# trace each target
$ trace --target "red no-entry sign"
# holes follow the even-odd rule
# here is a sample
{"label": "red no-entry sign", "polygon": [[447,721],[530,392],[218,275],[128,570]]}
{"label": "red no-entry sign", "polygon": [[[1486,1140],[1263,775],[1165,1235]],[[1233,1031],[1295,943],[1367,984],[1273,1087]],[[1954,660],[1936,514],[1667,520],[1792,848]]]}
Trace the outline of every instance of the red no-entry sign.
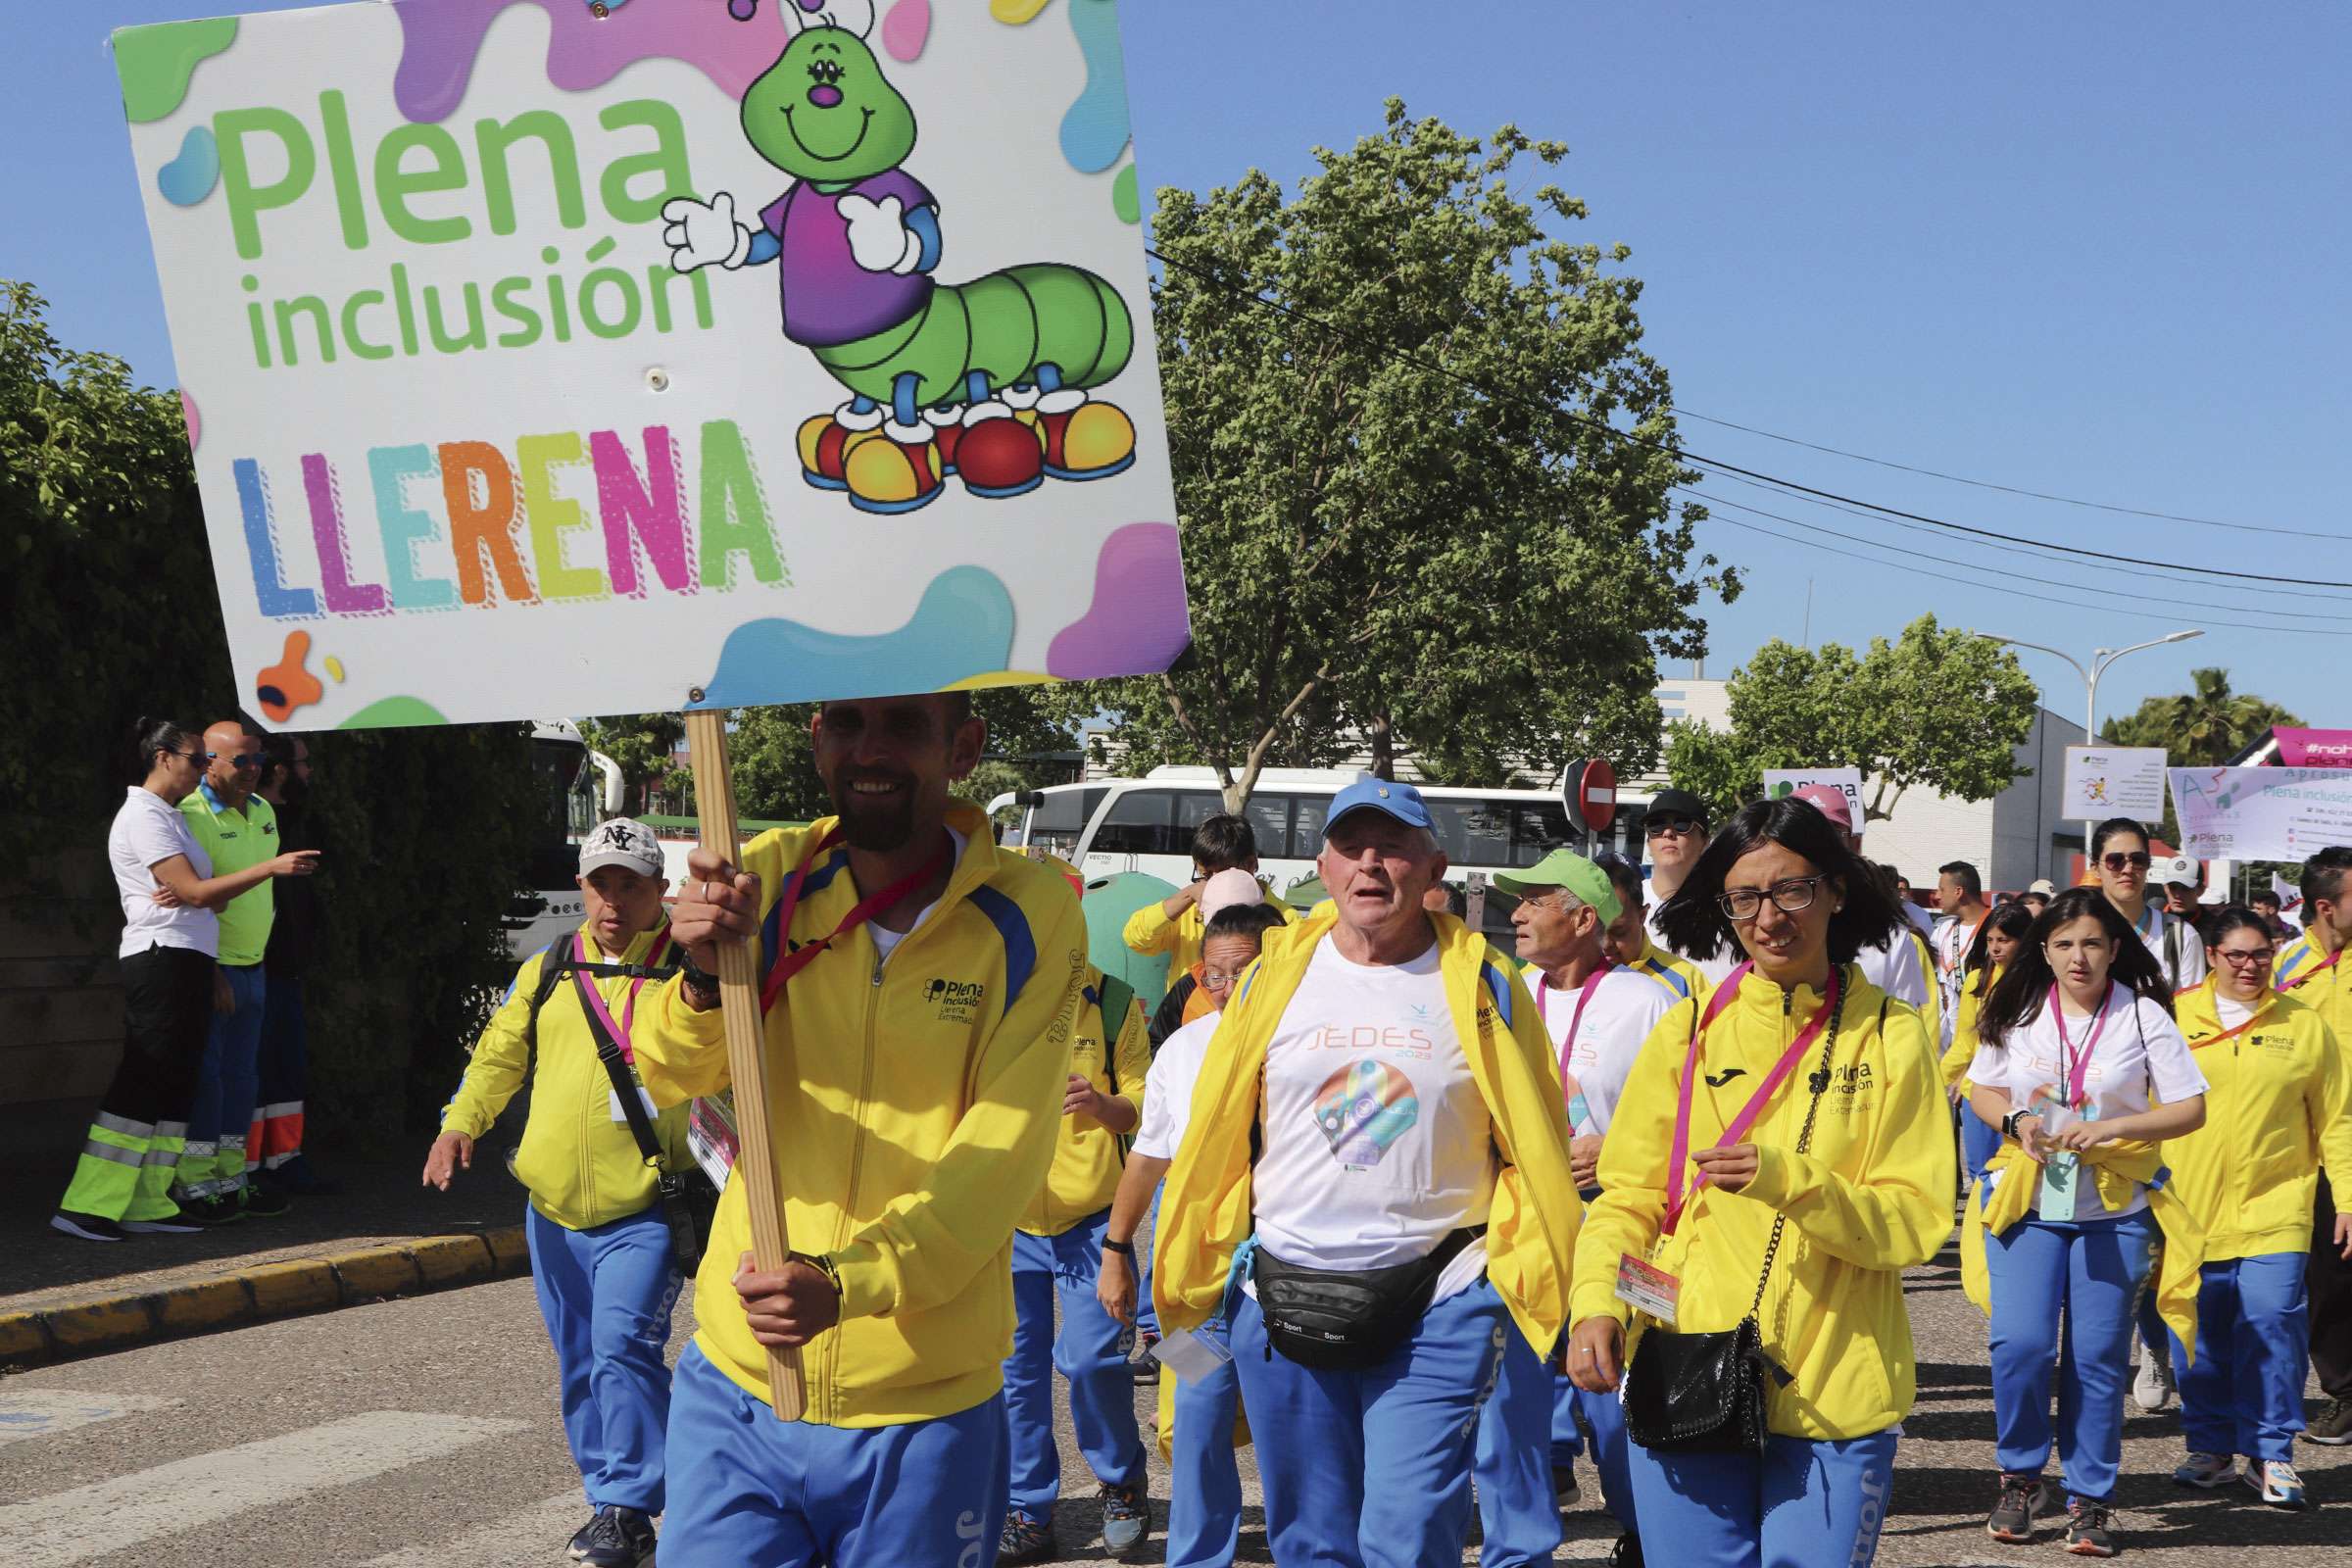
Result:
{"label": "red no-entry sign", "polygon": [[1571,818],[1594,833],[1606,831],[1613,823],[1617,800],[1617,778],[1612,765],[1605,760],[1592,760],[1571,764],[1567,771],[1563,789],[1563,799]]}

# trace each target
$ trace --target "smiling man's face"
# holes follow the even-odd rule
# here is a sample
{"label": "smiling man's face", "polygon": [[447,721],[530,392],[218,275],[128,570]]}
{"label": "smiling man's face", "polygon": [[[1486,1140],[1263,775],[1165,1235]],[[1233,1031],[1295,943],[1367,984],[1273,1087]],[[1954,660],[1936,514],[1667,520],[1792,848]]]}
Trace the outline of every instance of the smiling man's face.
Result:
{"label": "smiling man's face", "polygon": [[950,696],[933,694],[828,703],[811,721],[816,765],[841,818],[845,839],[853,848],[880,853],[893,852],[943,821],[953,784],[969,774],[978,762],[986,740],[986,721],[965,714],[965,704]]}

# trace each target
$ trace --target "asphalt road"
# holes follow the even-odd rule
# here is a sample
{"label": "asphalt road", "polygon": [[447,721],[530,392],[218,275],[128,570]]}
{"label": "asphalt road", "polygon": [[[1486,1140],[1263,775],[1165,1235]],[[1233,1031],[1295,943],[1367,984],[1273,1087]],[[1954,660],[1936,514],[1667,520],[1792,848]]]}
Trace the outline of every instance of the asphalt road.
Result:
{"label": "asphalt road", "polygon": [[[585,1510],[555,1416],[553,1365],[528,1281],[512,1281],[155,1347],[0,1379],[0,1561],[12,1568],[144,1568],[166,1561],[236,1562],[246,1568],[555,1568]],[[2055,1559],[2056,1546],[1999,1547],[1981,1533],[1991,1495],[1990,1411],[1982,1321],[1961,1296],[1951,1267],[1917,1273],[1910,1293],[1923,1366],[1921,1399],[1907,1426],[1881,1564],[2020,1564]],[[2175,1419],[2134,1415],[2129,1419],[2120,1525],[2131,1557],[2153,1564],[2282,1568],[2345,1560],[2352,1544],[2352,1450],[2302,1449],[2315,1510],[2297,1516],[2265,1509],[2240,1491],[2190,1494],[2168,1481],[2180,1447]],[[1601,1562],[1614,1533],[1586,1471],[1583,1504],[1568,1513],[1561,1563]],[[1091,1486],[1080,1485],[1060,1511],[1065,1563],[1102,1560]],[[1267,1562],[1251,1482],[1241,1560]],[[1084,1477],[1083,1461],[1064,1431],[1064,1474]],[[1165,1476],[1154,1464],[1153,1493],[1164,1507]],[[1157,1534],[1140,1561],[1159,1561]]]}

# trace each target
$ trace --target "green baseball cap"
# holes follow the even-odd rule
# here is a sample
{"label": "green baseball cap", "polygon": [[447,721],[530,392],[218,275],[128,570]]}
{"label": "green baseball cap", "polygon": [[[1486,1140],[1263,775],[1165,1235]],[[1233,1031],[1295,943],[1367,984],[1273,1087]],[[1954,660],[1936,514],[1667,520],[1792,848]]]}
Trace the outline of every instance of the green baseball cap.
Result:
{"label": "green baseball cap", "polygon": [[1606,873],[1592,861],[1566,849],[1558,849],[1517,875],[1495,875],[1493,882],[1496,888],[1515,897],[1523,897],[1561,887],[1597,911],[1605,925],[1618,920],[1624,908]]}

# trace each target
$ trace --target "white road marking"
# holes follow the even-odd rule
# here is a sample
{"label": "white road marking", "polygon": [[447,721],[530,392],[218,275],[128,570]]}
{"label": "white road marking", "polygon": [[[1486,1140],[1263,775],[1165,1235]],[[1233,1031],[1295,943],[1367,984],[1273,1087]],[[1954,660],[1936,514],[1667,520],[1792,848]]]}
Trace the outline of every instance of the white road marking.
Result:
{"label": "white road marking", "polygon": [[513,1568],[519,1563],[559,1563],[565,1541],[588,1520],[589,1509],[581,1490],[575,1487],[563,1494],[440,1544],[412,1546],[368,1560],[360,1568]]}
{"label": "white road marking", "polygon": [[526,1422],[394,1411],[368,1413],[172,1462],[0,1509],[0,1536],[11,1568],[62,1568],[135,1547],[149,1541],[214,1524],[252,1509],[282,1506],[311,1494],[369,1479],[486,1440],[525,1430]]}
{"label": "white road marking", "polygon": [[171,1407],[179,1401],[156,1396],[53,1390],[14,1390],[0,1393],[0,1445],[52,1435],[129,1414]]}

